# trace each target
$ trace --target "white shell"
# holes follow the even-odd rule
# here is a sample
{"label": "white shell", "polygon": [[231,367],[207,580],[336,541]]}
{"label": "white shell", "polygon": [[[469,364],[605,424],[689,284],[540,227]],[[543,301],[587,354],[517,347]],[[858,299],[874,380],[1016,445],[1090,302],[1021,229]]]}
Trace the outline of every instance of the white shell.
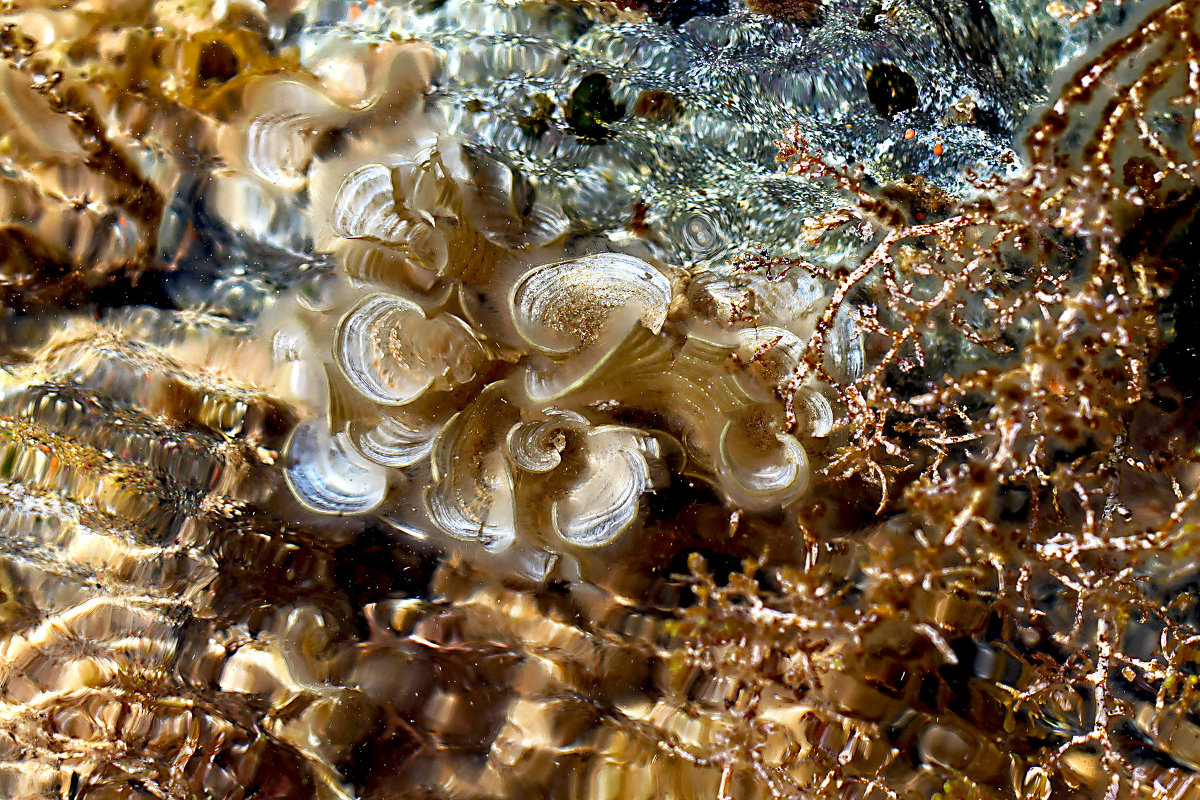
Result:
{"label": "white shell", "polygon": [[345,432],[330,436],[319,420],[310,420],[299,425],[292,433],[285,448],[287,463],[284,473],[286,482],[298,500],[307,508],[318,513],[350,515],[367,513],[378,507],[386,496],[388,480],[386,470],[355,452]]}
{"label": "white shell", "polygon": [[390,243],[403,241],[407,237],[409,223],[397,213],[391,170],[383,164],[368,164],[356,169],[344,177],[336,193],[330,213],[330,226],[337,235],[346,238],[371,238]]}
{"label": "white shell", "polygon": [[671,283],[660,271],[642,260],[625,254],[605,253],[539,266],[528,272],[517,282],[510,296],[510,308],[514,323],[522,336],[536,348],[549,354],[565,354],[595,342],[607,328],[622,321],[629,323],[638,322],[657,333],[665,321],[672,297]]}
{"label": "white shell", "polygon": [[843,306],[837,313],[826,337],[825,347],[826,359],[826,368],[835,379],[847,383],[854,381],[863,375],[865,368],[865,358],[862,334],[850,308]]}
{"label": "white shell", "polygon": [[731,500],[752,510],[776,506],[782,506],[794,501],[806,491],[810,480],[810,471],[807,454],[803,446],[789,434],[777,432],[772,434],[777,446],[768,447],[751,440],[736,420],[728,420],[722,430],[718,441],[719,463],[718,472]]}
{"label": "white shell", "polygon": [[312,159],[314,136],[334,120],[345,116],[345,111],[311,86],[292,80],[281,80],[269,77],[261,80],[247,90],[245,102],[250,118],[246,131],[246,162],[257,176],[277,187],[289,191],[299,191],[306,186],[308,167]]}
{"label": "white shell", "polygon": [[586,444],[585,468],[580,479],[574,483],[563,498],[556,500],[552,509],[552,520],[556,531],[564,540],[577,547],[596,548],[611,544],[630,528],[637,519],[642,495],[653,489],[653,473],[651,462],[657,465],[661,459],[657,441],[633,429],[607,425],[588,432]]}
{"label": "white shell", "polygon": [[516,528],[513,478],[502,446],[507,432],[516,421],[516,410],[503,395],[503,385],[494,383],[483,391],[471,407],[453,416],[435,438],[430,461],[433,482],[425,492],[426,508],[434,524],[446,534],[459,540],[478,543],[491,552],[503,552],[513,545],[517,534]]}
{"label": "white shell", "polygon": [[696,209],[684,213],[676,222],[677,236],[686,253],[695,259],[713,259],[722,254],[728,247],[724,232],[729,229],[729,225],[716,210],[704,210]]}
{"label": "white shell", "polygon": [[814,386],[801,386],[795,393],[794,405],[804,434],[811,437],[820,438],[828,436],[833,430],[835,423],[834,413],[831,403],[824,393]]}
{"label": "white shell", "polygon": [[378,424],[366,430],[356,431],[352,425],[351,436],[355,446],[361,454],[373,462],[383,466],[397,468],[406,467],[425,459],[432,450],[435,436],[440,429],[439,425],[412,427],[406,421],[395,416],[385,416]]}
{"label": "white shell", "polygon": [[[806,344],[800,337],[786,329],[772,325],[738,330],[740,359],[749,364],[749,368],[769,384],[781,390],[786,390],[802,363]],[[834,428],[834,413],[828,398],[815,386],[805,385],[796,389],[794,401],[799,423],[806,435],[819,438],[829,435]]]}
{"label": "white shell", "polygon": [[509,432],[506,439],[506,450],[516,466],[525,472],[546,473],[561,464],[563,451],[568,443],[567,434],[585,431],[589,426],[588,421],[578,413],[556,409],[547,409],[548,420],[524,422],[514,426]]}
{"label": "white shell", "polygon": [[803,360],[806,343],[790,330],[769,325],[738,330],[739,356],[744,362],[752,363],[765,380],[775,386],[786,386],[792,379]]}
{"label": "white shell", "polygon": [[465,324],[456,317],[445,313],[429,320],[419,305],[401,296],[378,293],[368,296],[344,316],[337,329],[334,346],[334,357],[349,383],[366,398],[381,405],[403,405],[415,400],[436,383],[461,384],[471,380],[484,355],[482,347]]}

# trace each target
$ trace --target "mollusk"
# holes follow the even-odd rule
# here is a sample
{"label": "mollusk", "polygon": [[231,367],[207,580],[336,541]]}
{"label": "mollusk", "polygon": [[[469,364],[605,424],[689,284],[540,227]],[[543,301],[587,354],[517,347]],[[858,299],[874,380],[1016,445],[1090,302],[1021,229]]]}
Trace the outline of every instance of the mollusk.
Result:
{"label": "mollusk", "polygon": [[[443,284],[455,291],[410,288],[404,295],[370,290],[361,280],[348,281],[335,305],[346,311],[306,312],[309,326],[333,313],[342,314],[329,346],[340,373],[329,376],[329,428],[307,423],[296,431],[288,448],[288,481],[306,507],[324,513],[354,514],[417,506],[428,521],[400,520],[406,530],[427,525],[456,541],[546,562],[546,553],[610,547],[639,525],[645,496],[666,485],[681,469],[704,478],[729,503],[753,511],[789,505],[805,494],[812,471],[804,444],[785,427],[781,397],[804,358],[805,340],[790,328],[766,325],[736,329],[683,329],[669,322],[672,305],[681,301],[680,281],[669,272],[626,253],[600,253],[522,268],[511,281],[506,306],[496,309],[487,287],[515,271],[499,260],[493,270],[474,274],[484,291],[458,278]],[[822,438],[834,431],[834,410],[811,378],[799,391],[803,435]],[[397,173],[375,165],[352,175],[344,186],[378,185],[379,191],[346,190],[365,209],[367,196],[392,200]],[[654,427],[631,426],[622,420],[632,415],[658,420]],[[387,470],[406,469],[406,478],[388,485]],[[432,182],[410,192],[432,196]]]}
{"label": "mollusk", "polygon": [[[492,554],[511,553],[511,564],[563,564],[553,556],[633,542],[648,496],[684,470],[704,480],[725,503],[754,511],[789,505],[804,495],[811,470],[805,445],[786,425],[782,399],[801,363],[826,295],[821,283],[796,276],[785,285],[697,276],[623,252],[599,252],[565,259],[558,240],[566,223],[503,158],[441,137],[419,149],[416,136],[385,157],[361,151],[313,164],[314,208],[326,233],[318,245],[332,253],[339,269],[329,303],[299,313],[315,347],[296,350],[298,358],[326,369],[328,392],[324,424],[299,428],[288,446],[288,481],[305,507],[321,513],[377,513],[422,538],[430,530]],[[800,389],[800,435],[815,438],[833,433],[835,414],[820,387],[810,377]],[[746,287],[761,291],[766,324],[746,326],[737,311]],[[720,248],[712,214],[689,215],[702,249]],[[681,313],[690,305],[708,310],[708,317]]]}

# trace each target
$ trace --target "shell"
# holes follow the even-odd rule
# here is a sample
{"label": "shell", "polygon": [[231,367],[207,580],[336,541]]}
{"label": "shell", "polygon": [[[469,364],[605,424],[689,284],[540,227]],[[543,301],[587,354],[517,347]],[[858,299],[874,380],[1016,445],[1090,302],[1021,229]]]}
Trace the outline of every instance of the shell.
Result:
{"label": "shell", "polygon": [[415,96],[426,89],[433,66],[433,56],[428,47],[418,42],[401,42],[380,49],[382,58],[391,62],[387,69],[381,70],[376,85],[362,87],[367,96],[355,98],[358,102],[351,107],[330,96],[344,94],[331,85],[328,89],[303,73],[292,75],[266,75],[251,81],[242,97],[245,160],[250,170],[261,179],[280,189],[295,192],[308,186],[310,168],[323,133],[335,128],[369,124],[376,119],[391,116],[392,125]]}
{"label": "shell", "polygon": [[429,319],[418,304],[399,296],[379,293],[366,296],[341,321],[335,335],[334,356],[348,382],[367,399],[381,405],[401,405],[413,402],[430,389],[466,383],[473,379],[485,358],[484,350],[465,323],[453,315],[443,314]]}
{"label": "shell", "polygon": [[763,325],[737,330],[739,344],[738,355],[741,360],[750,366],[750,372],[759,377],[767,385],[777,389],[787,386],[802,363],[805,355],[806,342],[789,330],[776,326]]}
{"label": "shell", "polygon": [[508,433],[505,444],[507,454],[519,469],[533,473],[546,473],[562,464],[562,453],[569,445],[568,434],[575,436],[587,429],[589,423],[583,416],[575,412],[551,408],[547,410],[547,420],[523,422],[513,426]]}
{"label": "shell", "polygon": [[381,164],[367,164],[353,171],[344,178],[334,198],[330,222],[333,231],[339,236],[347,238],[372,238],[388,243],[403,243],[407,238],[409,223],[397,213],[391,170]]}
{"label": "shell", "polygon": [[641,496],[654,488],[655,467],[661,458],[657,441],[634,429],[606,426],[588,432],[583,445],[585,452],[579,475],[573,480],[563,496],[555,501],[552,510],[552,521],[556,532],[567,542],[578,547],[593,548],[611,545],[636,522]]}
{"label": "shell", "polygon": [[725,214],[714,209],[710,210],[692,209],[681,215],[675,222],[677,232],[675,237],[681,249],[691,260],[708,262],[718,258],[729,248],[728,233],[730,226]]}
{"label": "shell", "polygon": [[760,431],[748,432],[747,427],[731,419],[722,428],[718,442],[718,473],[727,492],[740,506],[754,510],[787,505],[797,499],[807,490],[810,479],[810,469],[807,454],[803,446],[791,435],[777,431],[768,435],[774,442],[761,440],[767,437]]}
{"label": "shell", "polygon": [[407,467],[426,459],[431,453],[435,437],[441,426],[437,423],[430,425],[419,419],[413,420],[406,419],[398,412],[384,416],[376,425],[352,425],[349,432],[355,449],[372,462],[387,467]]}
{"label": "shell", "polygon": [[244,101],[249,113],[245,136],[245,160],[252,172],[267,183],[287,191],[298,191],[306,187],[308,169],[313,157],[314,140],[320,131],[335,124],[346,115],[344,110],[313,86],[290,79],[264,78],[250,87]]}
{"label": "shell", "polygon": [[514,325],[530,345],[550,355],[566,354],[596,342],[610,326],[619,327],[624,323],[639,322],[651,331],[658,332],[662,327],[673,295],[670,281],[658,270],[636,257],[615,253],[605,253],[536,267],[521,277],[511,291],[509,304]]}
{"label": "shell", "polygon": [[661,485],[667,470],[658,440],[638,430],[620,426],[594,426],[579,413],[551,408],[546,411],[547,420],[517,423],[507,433],[505,449],[516,470],[516,497],[527,527],[537,528],[549,503],[548,525],[563,541],[576,547],[593,548],[611,545],[636,522],[643,495]]}
{"label": "shell", "polygon": [[311,421],[297,426],[286,445],[287,463],[285,473],[289,487],[303,505],[313,511],[326,514],[361,514],[374,510],[384,501],[389,480],[384,468],[362,457],[354,448],[345,431],[330,435],[319,422]]}
{"label": "shell", "polygon": [[[791,391],[791,383],[801,366],[805,355],[806,343],[789,330],[775,326],[758,326],[737,331],[739,343],[739,358],[748,365],[746,377],[754,376],[778,393]],[[809,383],[796,389],[794,403],[798,411],[798,424],[805,435],[821,439],[831,434],[835,426],[835,415],[830,401],[810,379]]]}
{"label": "shell", "polygon": [[505,551],[516,541],[515,492],[512,473],[503,452],[503,444],[519,412],[505,395],[503,384],[491,384],[471,406],[455,415],[436,436],[431,457],[432,481],[425,494],[425,503],[431,518],[441,531],[459,540],[478,543],[492,553]]}
{"label": "shell", "polygon": [[801,386],[795,393],[795,405],[801,412],[800,425],[804,434],[816,438],[824,438],[832,434],[835,429],[837,422],[831,402],[821,390],[814,386]]}

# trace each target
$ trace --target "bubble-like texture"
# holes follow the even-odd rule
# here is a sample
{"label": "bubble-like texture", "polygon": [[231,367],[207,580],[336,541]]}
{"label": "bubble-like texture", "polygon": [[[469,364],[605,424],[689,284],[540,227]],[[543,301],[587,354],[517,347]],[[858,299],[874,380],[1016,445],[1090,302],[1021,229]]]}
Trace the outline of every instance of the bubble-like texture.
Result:
{"label": "bubble-like texture", "polygon": [[[775,161],[775,142],[790,125],[798,123],[807,138],[841,160],[863,163],[874,180],[890,183],[910,173],[923,174],[947,189],[963,191],[962,169],[1008,176],[1019,166],[1010,147],[1013,134],[1029,108],[1043,97],[1049,74],[1095,36],[1103,18],[1068,26],[1065,11],[1053,17],[1043,4],[1013,0],[982,5],[974,2],[828,3],[810,24],[750,13],[739,2],[717,17],[703,11],[674,26],[598,7],[459,0],[436,4],[397,2],[373,4],[351,19],[346,0],[315,3],[299,38],[304,60],[315,63],[346,37],[365,43],[412,35],[430,43],[440,59],[429,105],[446,127],[516,167],[539,195],[560,201],[575,233],[602,231],[607,237],[624,237],[637,213],[644,217],[646,243],[657,255],[677,263],[713,266],[742,251],[765,246],[782,255],[796,255],[802,218],[830,209],[833,198],[790,177]],[[911,106],[873,94],[868,77],[874,68],[877,77],[890,70],[899,76],[884,94],[909,81],[916,96]],[[604,116],[602,136],[580,131],[580,114]]]}

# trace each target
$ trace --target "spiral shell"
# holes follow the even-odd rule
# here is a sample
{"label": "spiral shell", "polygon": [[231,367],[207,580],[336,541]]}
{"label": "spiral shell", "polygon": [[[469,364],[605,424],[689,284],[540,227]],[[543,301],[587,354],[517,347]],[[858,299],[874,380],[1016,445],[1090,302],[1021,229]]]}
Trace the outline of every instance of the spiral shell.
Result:
{"label": "spiral shell", "polygon": [[810,469],[806,450],[793,436],[782,432],[756,430],[753,420],[749,425],[731,419],[724,424],[719,437],[718,450],[719,461],[718,474],[722,479],[724,489],[742,508],[755,509],[786,505],[796,500],[807,490],[810,478]]}
{"label": "spiral shell", "polygon": [[352,424],[349,433],[355,448],[367,459],[382,466],[396,468],[409,466],[426,458],[432,450],[435,436],[440,429],[440,424],[423,424],[403,418],[398,414],[384,416],[377,424],[369,426]]}
{"label": "spiral shell", "polygon": [[585,451],[579,477],[574,480],[563,497],[555,501],[551,512],[555,532],[567,542],[578,547],[597,548],[613,543],[632,526],[637,518],[641,497],[654,486],[654,466],[661,456],[656,440],[633,429],[616,426],[604,426],[588,432],[583,443]]}
{"label": "spiral shell", "polygon": [[342,109],[313,86],[290,79],[264,78],[251,86],[246,92],[244,102],[250,114],[245,134],[245,161],[256,176],[280,189],[298,191],[307,185],[307,171],[313,156],[314,141],[318,132],[341,116]]}
{"label": "spiral shell", "polygon": [[575,412],[551,408],[547,410],[547,420],[518,423],[510,429],[505,442],[506,451],[517,467],[524,471],[534,473],[545,473],[562,464],[562,454],[569,444],[568,436],[576,436],[587,429],[589,423],[583,416]]}
{"label": "spiral shell", "polygon": [[331,227],[337,235],[347,238],[373,238],[389,243],[402,242],[406,237],[408,224],[397,212],[391,170],[381,164],[367,164],[353,171],[344,178],[336,193],[330,216]]}
{"label": "spiral shell", "polygon": [[503,451],[503,446],[509,430],[517,421],[517,410],[505,394],[504,384],[496,383],[486,388],[471,406],[453,417],[438,434],[434,441],[431,457],[432,483],[425,492],[425,501],[430,517],[443,532],[459,540],[478,543],[491,552],[502,552],[510,547],[517,538],[513,478]]}

